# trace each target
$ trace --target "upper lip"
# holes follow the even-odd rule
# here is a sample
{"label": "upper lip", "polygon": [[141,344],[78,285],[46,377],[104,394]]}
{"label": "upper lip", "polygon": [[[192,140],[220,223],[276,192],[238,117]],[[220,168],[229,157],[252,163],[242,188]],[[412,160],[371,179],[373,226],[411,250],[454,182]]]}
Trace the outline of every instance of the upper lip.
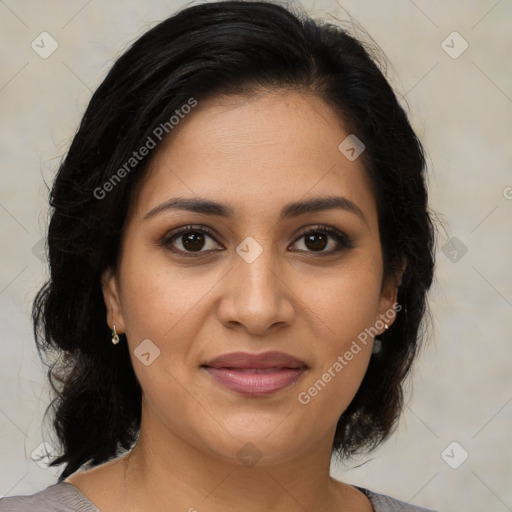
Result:
{"label": "upper lip", "polygon": [[235,352],[221,355],[213,359],[208,361],[202,365],[214,368],[228,368],[251,369],[286,368],[303,368],[308,366],[304,362],[286,353],[275,351],[271,351],[258,354],[254,354],[243,352]]}

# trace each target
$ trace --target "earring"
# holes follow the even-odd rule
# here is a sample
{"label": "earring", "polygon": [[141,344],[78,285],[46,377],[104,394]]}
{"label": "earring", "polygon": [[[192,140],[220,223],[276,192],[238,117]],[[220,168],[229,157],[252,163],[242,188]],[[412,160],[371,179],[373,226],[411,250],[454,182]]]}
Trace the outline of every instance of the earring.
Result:
{"label": "earring", "polygon": [[115,325],[113,325],[112,338],[112,345],[113,343],[115,345],[119,343],[119,335],[117,334]]}
{"label": "earring", "polygon": [[389,326],[386,322],[384,325],[386,330],[389,329]]}

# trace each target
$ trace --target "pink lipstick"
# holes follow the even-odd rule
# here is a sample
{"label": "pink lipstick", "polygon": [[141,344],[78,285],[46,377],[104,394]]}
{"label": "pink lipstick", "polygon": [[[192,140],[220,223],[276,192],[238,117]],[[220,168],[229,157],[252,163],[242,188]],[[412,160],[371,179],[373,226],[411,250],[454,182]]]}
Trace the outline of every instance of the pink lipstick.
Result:
{"label": "pink lipstick", "polygon": [[304,362],[288,354],[274,351],[257,354],[240,352],[225,354],[206,362],[202,366],[205,370],[216,382],[233,391],[250,396],[267,396],[275,393],[289,386],[298,380],[308,368]]}

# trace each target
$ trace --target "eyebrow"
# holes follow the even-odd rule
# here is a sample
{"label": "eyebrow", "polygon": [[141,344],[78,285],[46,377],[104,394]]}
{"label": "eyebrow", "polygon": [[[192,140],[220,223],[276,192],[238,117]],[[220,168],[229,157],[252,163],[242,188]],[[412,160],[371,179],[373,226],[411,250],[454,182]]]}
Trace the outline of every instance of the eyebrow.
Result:
{"label": "eyebrow", "polygon": [[[353,201],[341,196],[327,196],[289,203],[282,208],[280,215],[280,221],[287,219],[294,218],[305,214],[309,214],[334,209],[340,209],[355,214],[366,223],[366,219],[361,209]],[[232,218],[234,215],[234,210],[229,205],[206,199],[186,198],[172,198],[155,207],[144,216],[144,220],[151,218],[165,211],[174,210],[183,210],[203,214],[218,216],[224,218]]]}

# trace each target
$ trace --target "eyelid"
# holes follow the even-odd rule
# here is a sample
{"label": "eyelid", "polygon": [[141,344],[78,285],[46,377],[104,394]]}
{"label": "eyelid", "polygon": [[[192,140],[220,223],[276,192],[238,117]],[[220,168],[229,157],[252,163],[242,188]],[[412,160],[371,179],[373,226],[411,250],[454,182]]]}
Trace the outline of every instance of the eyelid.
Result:
{"label": "eyelid", "polygon": [[183,251],[172,246],[171,242],[176,239],[181,235],[186,233],[195,231],[197,232],[204,233],[214,240],[218,245],[222,245],[217,240],[217,238],[222,238],[219,234],[207,226],[201,225],[186,225],[171,230],[164,235],[160,242],[161,245],[167,248],[176,254],[187,257],[197,257],[204,256],[212,253],[209,251],[199,251],[195,252],[191,251]]}
{"label": "eyelid", "polygon": [[[288,247],[292,246],[305,236],[312,233],[323,233],[336,240],[340,247],[336,249],[328,251],[307,251],[301,250],[291,251],[321,256],[325,256],[339,253],[342,249],[350,249],[354,247],[353,240],[342,231],[329,225],[322,224],[318,224],[303,229],[296,235],[293,242]],[[194,231],[204,233],[214,240],[218,245],[222,245],[216,238],[222,238],[215,230],[203,225],[187,225],[171,230],[165,234],[160,243],[165,247],[172,246],[171,242],[176,239],[182,234]],[[184,251],[173,247],[168,249],[177,254],[187,257],[198,257],[211,254],[212,250],[195,252],[191,251]],[[213,251],[218,253],[218,250]]]}
{"label": "eyelid", "polygon": [[[311,226],[300,232],[296,237],[292,245],[305,236],[311,233],[323,233],[337,240],[338,243],[344,248],[350,249],[354,247],[354,244],[352,238],[342,231],[329,225],[321,224]],[[340,249],[329,251],[319,251],[315,254],[322,255],[334,254],[340,251]],[[296,251],[299,252],[306,252],[314,255],[316,251]]]}

